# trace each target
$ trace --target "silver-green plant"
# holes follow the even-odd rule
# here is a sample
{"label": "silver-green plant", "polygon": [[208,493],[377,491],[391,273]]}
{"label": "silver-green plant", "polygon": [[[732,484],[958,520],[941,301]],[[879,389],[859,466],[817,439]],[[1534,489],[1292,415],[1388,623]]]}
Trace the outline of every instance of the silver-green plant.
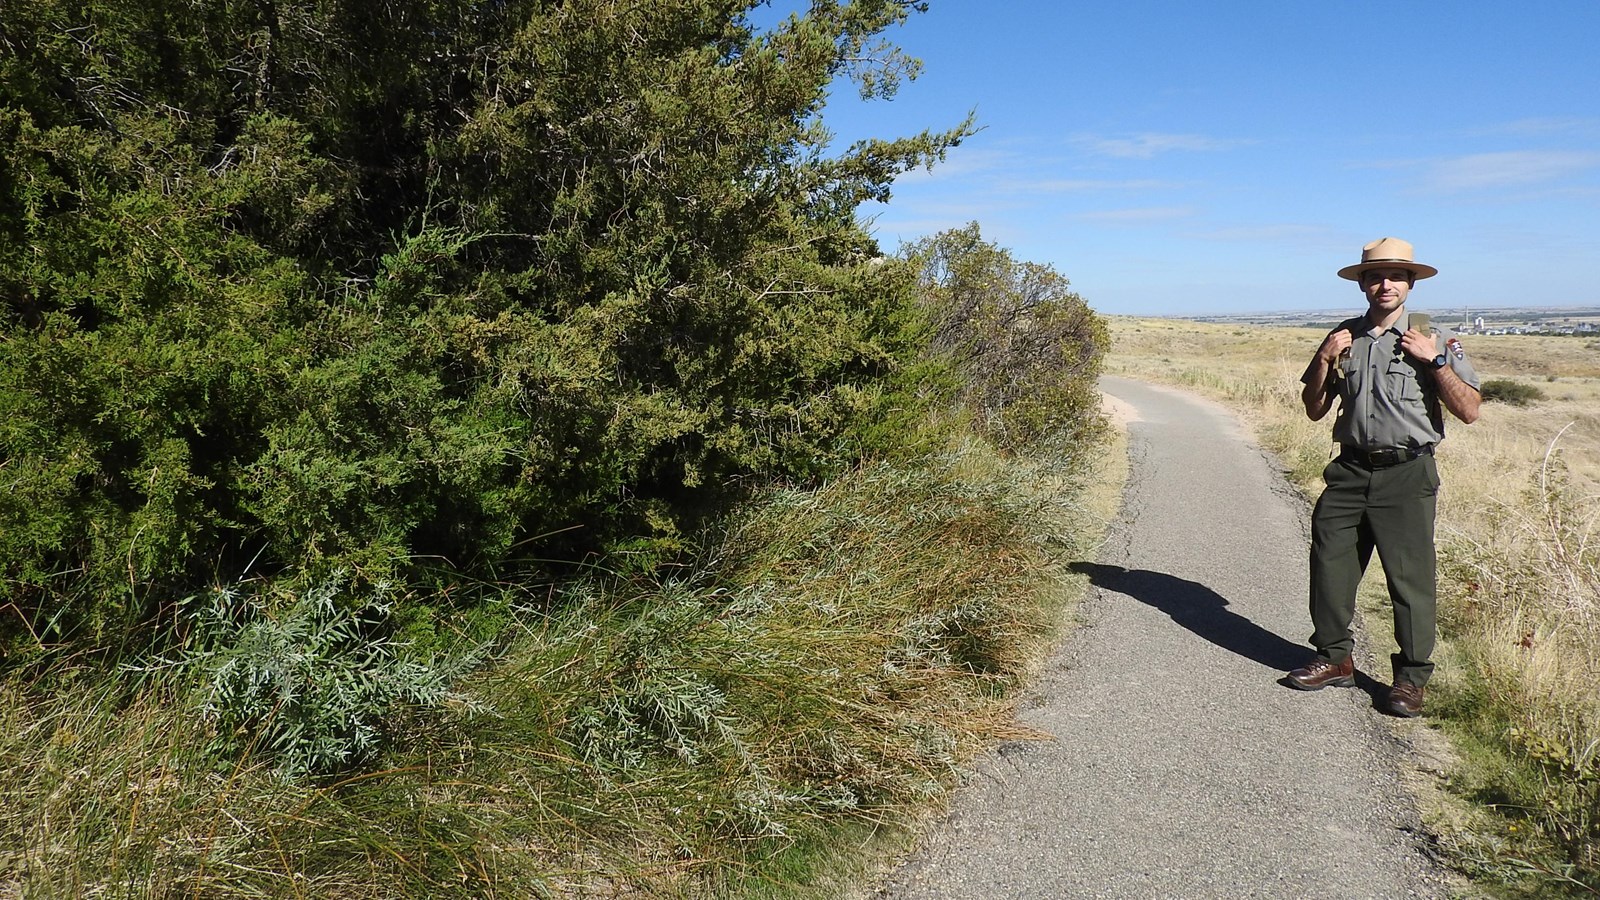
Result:
{"label": "silver-green plant", "polygon": [[265,753],[286,778],[340,772],[370,759],[383,747],[384,721],[402,706],[433,707],[450,700],[468,702],[451,690],[452,681],[481,654],[468,654],[449,660],[415,655],[389,633],[394,600],[391,587],[381,583],[359,603],[348,597],[346,575],[340,571],[306,589],[275,614],[263,596],[229,586],[188,598],[183,607],[192,623],[190,638],[175,665],[193,672],[201,682],[199,709],[215,732],[214,748],[224,760]]}

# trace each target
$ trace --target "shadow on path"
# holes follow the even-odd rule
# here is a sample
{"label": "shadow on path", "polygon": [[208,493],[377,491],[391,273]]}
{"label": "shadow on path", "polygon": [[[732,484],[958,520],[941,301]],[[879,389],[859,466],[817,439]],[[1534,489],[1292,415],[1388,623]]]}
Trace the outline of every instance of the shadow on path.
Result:
{"label": "shadow on path", "polygon": [[1097,587],[1129,596],[1166,614],[1178,624],[1213,644],[1281,673],[1304,664],[1312,655],[1308,647],[1296,644],[1227,609],[1228,600],[1204,585],[1163,573],[1095,563],[1080,562],[1070,565],[1071,570],[1087,575]]}
{"label": "shadow on path", "polygon": [[[1308,662],[1313,656],[1310,648],[1290,641],[1227,609],[1228,600],[1203,585],[1163,573],[1095,563],[1078,562],[1070,565],[1071,570],[1087,575],[1096,587],[1126,595],[1159,610],[1196,635],[1221,648],[1285,674],[1277,682],[1294,690],[1286,675],[1288,671]],[[1389,686],[1372,678],[1358,668],[1355,674],[1357,688],[1371,696],[1374,708],[1383,708]]]}

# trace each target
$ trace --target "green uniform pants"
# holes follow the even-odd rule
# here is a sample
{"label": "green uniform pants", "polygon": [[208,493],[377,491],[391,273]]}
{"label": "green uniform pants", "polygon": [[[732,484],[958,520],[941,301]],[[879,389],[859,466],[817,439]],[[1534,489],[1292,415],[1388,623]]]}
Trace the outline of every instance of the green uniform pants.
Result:
{"label": "green uniform pants", "polygon": [[1435,458],[1427,454],[1397,465],[1371,470],[1345,459],[1335,459],[1323,471],[1326,487],[1313,511],[1310,563],[1310,611],[1314,631],[1311,640],[1321,658],[1340,663],[1353,649],[1352,623],[1358,586],[1375,547],[1384,566],[1399,652],[1391,657],[1395,680],[1424,686],[1434,669],[1430,661],[1436,638],[1436,562],[1434,536],[1437,492],[1440,484]]}

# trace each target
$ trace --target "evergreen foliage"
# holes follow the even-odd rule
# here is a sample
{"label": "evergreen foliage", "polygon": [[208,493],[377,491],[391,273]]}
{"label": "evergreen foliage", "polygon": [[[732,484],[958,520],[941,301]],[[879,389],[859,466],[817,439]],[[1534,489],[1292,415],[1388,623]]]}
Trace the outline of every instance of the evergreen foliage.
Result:
{"label": "evergreen foliage", "polygon": [[983,239],[977,222],[932,236],[907,248],[906,255],[921,268],[922,303],[932,327],[931,353],[959,372],[959,395],[983,433],[1004,446],[1014,448],[1044,443],[1065,454],[1090,447],[1100,425],[1097,380],[1110,339],[1104,323],[1070,287],[1068,279],[1048,265],[1019,261],[1007,250]]}
{"label": "evergreen foliage", "polygon": [[416,560],[482,574],[531,556],[565,560],[634,542],[667,548],[686,525],[720,508],[741,478],[813,479],[853,462],[885,435],[883,412],[916,405],[903,374],[922,350],[912,266],[868,264],[878,251],[853,218],[858,203],[885,198],[895,174],[936,160],[971,127],[828,151],[818,114],[834,78],[855,77],[865,95],[887,96],[916,67],[876,37],[922,5],[908,0],[823,0],[765,33],[749,24],[753,0],[347,3],[8,0],[0,29],[0,462],[0,647],[99,647],[155,615],[185,631],[179,598],[257,574],[301,586],[261,596],[298,597],[345,571],[349,601],[421,577]]}
{"label": "evergreen foliage", "polygon": [[[812,0],[808,13],[758,31],[753,0],[319,1],[5,0],[0,28],[0,551],[0,761],[0,835],[0,892],[475,897],[791,883],[775,857],[852,845],[951,783],[959,759],[1012,727],[1004,693],[1025,678],[1058,611],[1062,553],[1085,530],[1072,505],[1070,458],[998,453],[943,413],[953,397],[1008,446],[1088,435],[1104,331],[1057,273],[1020,264],[969,229],[886,259],[854,218],[903,171],[935,162],[972,127],[832,149],[819,114],[836,78],[883,98],[917,67],[877,36],[924,5],[914,0]],[[684,544],[688,565],[644,571]],[[753,486],[762,500],[719,519]]]}
{"label": "evergreen foliage", "polygon": [[[732,515],[692,568],[565,582],[555,605],[519,584],[501,598],[513,617],[494,653],[453,685],[459,701],[383,718],[384,748],[367,769],[334,779],[282,778],[288,763],[354,747],[358,732],[334,729],[341,701],[438,690],[409,666],[412,650],[389,646],[370,675],[338,669],[318,674],[308,658],[372,628],[368,617],[339,613],[347,586],[332,580],[289,600],[274,622],[250,593],[196,597],[188,672],[205,676],[200,692],[165,677],[131,690],[125,674],[54,666],[47,693],[10,671],[0,683],[0,896],[429,898],[644,896],[653,897],[813,897],[843,895],[863,884],[983,746],[1019,737],[1014,708],[1062,623],[1071,592],[1067,563],[1096,548],[1103,519],[1083,509],[1059,460],[997,453],[989,444],[956,434],[938,454],[870,461],[816,486],[779,486]],[[291,712],[254,744],[220,761],[207,747],[219,736],[218,700],[243,711],[279,695]],[[303,738],[300,757],[259,752],[283,738]]]}

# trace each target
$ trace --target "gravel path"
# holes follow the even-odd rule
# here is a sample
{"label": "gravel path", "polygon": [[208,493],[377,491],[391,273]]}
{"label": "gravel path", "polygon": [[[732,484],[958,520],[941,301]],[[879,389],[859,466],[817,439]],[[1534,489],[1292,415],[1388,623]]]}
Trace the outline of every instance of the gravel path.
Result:
{"label": "gravel path", "polygon": [[1280,684],[1282,673],[1306,660],[1307,511],[1266,454],[1249,443],[1227,411],[1190,395],[1125,379],[1105,378],[1101,388],[1134,410],[1129,426],[1132,466],[1122,512],[1097,562],[1079,566],[1093,581],[1078,627],[1040,679],[1020,720],[1054,740],[1009,743],[985,759],[959,793],[946,822],[891,877],[882,895],[900,898],[1393,898],[1449,896],[1446,882],[1424,853],[1414,806],[1398,783],[1402,752],[1386,717],[1374,708],[1390,673],[1374,672],[1356,688],[1303,693]]}

